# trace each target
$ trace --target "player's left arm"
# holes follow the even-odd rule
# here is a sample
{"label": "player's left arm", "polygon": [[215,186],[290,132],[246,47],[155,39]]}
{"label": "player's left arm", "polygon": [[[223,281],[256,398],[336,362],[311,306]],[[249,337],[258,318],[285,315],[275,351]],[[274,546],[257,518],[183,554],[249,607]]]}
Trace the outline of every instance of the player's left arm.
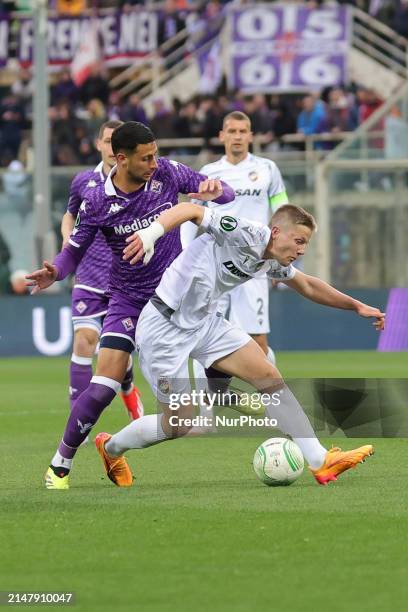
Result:
{"label": "player's left arm", "polygon": [[284,283],[308,299],[319,304],[336,308],[355,311],[359,315],[363,317],[370,318],[374,317],[376,320],[373,325],[379,330],[384,329],[385,317],[385,313],[381,312],[378,308],[372,307],[357,300],[348,295],[337,290],[327,283],[315,277],[296,270],[295,275],[289,280],[284,281]]}
{"label": "player's left arm", "polygon": [[281,206],[289,203],[288,197],[283,179],[279,169],[274,162],[270,162],[270,182],[268,190],[268,196],[269,204],[271,208],[272,212],[274,212]]}
{"label": "player's left arm", "polygon": [[223,181],[216,179],[211,179],[200,173],[182,164],[176,163],[176,175],[178,182],[179,193],[187,194],[189,198],[204,201],[212,201],[218,204],[224,204],[233,201],[235,197],[234,190]]}

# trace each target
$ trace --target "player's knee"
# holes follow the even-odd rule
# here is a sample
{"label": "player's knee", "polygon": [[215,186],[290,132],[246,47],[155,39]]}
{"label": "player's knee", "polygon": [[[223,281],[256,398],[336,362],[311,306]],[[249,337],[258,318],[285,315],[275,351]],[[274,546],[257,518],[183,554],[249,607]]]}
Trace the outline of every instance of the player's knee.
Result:
{"label": "player's knee", "polygon": [[73,349],[75,354],[82,357],[91,357],[94,355],[96,347],[98,340],[98,335],[96,331],[84,328],[78,330],[75,332]]}
{"label": "player's knee", "polygon": [[256,374],[251,381],[254,386],[259,390],[263,390],[267,389],[272,388],[277,385],[281,384],[282,377],[278,369],[270,362],[266,358],[257,368]]}
{"label": "player's knee", "polygon": [[268,350],[268,346],[267,337],[265,334],[254,334],[256,335],[252,335],[253,340],[255,341],[265,354],[267,354]]}

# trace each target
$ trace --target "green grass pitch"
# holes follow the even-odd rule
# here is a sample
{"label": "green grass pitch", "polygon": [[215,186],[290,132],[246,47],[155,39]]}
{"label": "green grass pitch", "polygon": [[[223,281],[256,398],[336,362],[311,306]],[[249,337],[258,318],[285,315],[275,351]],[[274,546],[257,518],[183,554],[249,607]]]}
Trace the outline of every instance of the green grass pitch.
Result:
{"label": "green grass pitch", "polygon": [[[136,476],[136,485],[128,490],[118,489],[104,477],[93,443],[80,450],[76,458],[69,491],[45,491],[41,479],[62,432],[68,406],[66,396],[68,359],[9,359],[0,361],[1,515],[1,591],[75,591],[75,610],[88,611],[193,612],[249,612],[261,610],[316,611],[389,611],[402,608],[407,595],[407,514],[408,440],[396,439],[373,440],[377,453],[362,466],[327,487],[319,487],[307,472],[290,488],[267,488],[256,479],[251,463],[254,450],[262,438],[213,438],[178,440],[127,455]],[[285,376],[308,377],[340,376],[407,377],[408,354],[341,353],[288,353],[277,356]],[[105,412],[94,431],[116,431],[128,421],[119,399]],[[144,382],[143,389],[146,404],[153,406],[151,394]],[[367,440],[346,440],[347,448]],[[325,439],[327,445],[337,441]]]}

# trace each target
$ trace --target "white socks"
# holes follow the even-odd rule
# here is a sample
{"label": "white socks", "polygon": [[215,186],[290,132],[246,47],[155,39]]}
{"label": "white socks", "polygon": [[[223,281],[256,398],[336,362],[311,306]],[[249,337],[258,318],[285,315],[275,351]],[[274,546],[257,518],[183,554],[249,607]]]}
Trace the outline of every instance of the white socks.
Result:
{"label": "white socks", "polygon": [[51,461],[51,465],[55,467],[61,467],[65,468],[69,470],[71,469],[73,459],[69,459],[65,458],[57,451]]}
{"label": "white socks", "polygon": [[314,469],[318,468],[323,464],[327,450],[322,446],[318,440],[310,422],[294,395],[285,384],[280,389],[271,395],[269,404],[265,405],[267,417],[277,419],[277,428],[283,432],[291,436],[295,443],[297,443],[311,468]]}
{"label": "white socks", "polygon": [[113,436],[105,445],[106,452],[110,455],[115,456],[119,456],[129,449],[142,449],[164,441],[168,439],[162,428],[161,422],[162,414],[153,414],[144,416],[132,422]]}
{"label": "white socks", "polygon": [[276,365],[276,358],[275,354],[273,350],[270,346],[268,346],[268,350],[266,356],[268,361],[274,365]]}

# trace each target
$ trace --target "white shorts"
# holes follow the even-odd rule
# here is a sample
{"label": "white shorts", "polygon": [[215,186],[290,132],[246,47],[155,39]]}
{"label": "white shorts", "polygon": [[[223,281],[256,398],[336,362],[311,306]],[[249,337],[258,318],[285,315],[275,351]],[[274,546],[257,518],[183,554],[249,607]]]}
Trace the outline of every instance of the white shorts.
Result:
{"label": "white shorts", "polygon": [[269,321],[269,291],[268,280],[265,278],[253,278],[243,284],[236,287],[230,292],[224,295],[219,302],[219,309],[230,322],[252,335],[261,334],[268,334],[270,330]]}
{"label": "white shorts", "polygon": [[198,361],[205,367],[211,366],[215,361],[232,353],[245,345],[251,340],[250,336],[241,329],[232,325],[219,314],[210,315],[203,319],[200,328],[195,330],[179,328],[161,313],[157,309],[150,301],[143,309],[136,327],[136,350],[138,351],[139,365],[144,376],[149,383],[158,400],[164,403],[169,403],[169,394],[174,393],[188,393],[190,389],[188,362],[190,356]]}

